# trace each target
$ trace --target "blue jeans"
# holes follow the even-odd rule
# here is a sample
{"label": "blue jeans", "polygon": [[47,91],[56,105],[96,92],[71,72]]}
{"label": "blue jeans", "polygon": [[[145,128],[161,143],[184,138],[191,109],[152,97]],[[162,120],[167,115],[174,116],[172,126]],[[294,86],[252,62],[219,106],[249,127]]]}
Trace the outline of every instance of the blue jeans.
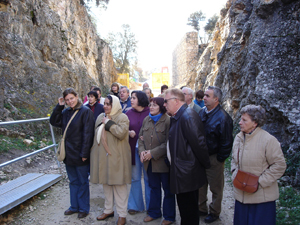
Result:
{"label": "blue jeans", "polygon": [[70,191],[70,202],[71,206],[70,206],[69,210],[77,212],[84,212],[89,213],[90,207],[90,203],[89,182],[88,177],[90,165],[78,166],[72,166],[66,165],[66,170],[70,181],[69,185]]}
{"label": "blue jeans", "polygon": [[164,191],[163,208],[163,216],[165,220],[171,221],[175,221],[176,211],[175,206],[176,208],[175,199],[175,195],[170,192],[169,173],[153,173],[152,170],[152,165],[150,160],[149,165],[147,170],[149,182],[150,189],[151,187],[150,202],[148,212],[149,216],[155,219],[160,217],[162,216],[161,209],[161,202],[162,194],[161,187],[162,187]]}
{"label": "blue jeans", "polygon": [[135,165],[132,165],[132,179],[128,202],[128,209],[139,211],[143,211],[145,210],[143,196],[141,180],[142,174],[142,170],[144,175],[145,191],[146,207],[148,211],[150,199],[150,188],[149,186],[147,173],[144,168],[144,165],[140,162],[140,158],[138,153],[138,149],[136,147],[135,152]]}

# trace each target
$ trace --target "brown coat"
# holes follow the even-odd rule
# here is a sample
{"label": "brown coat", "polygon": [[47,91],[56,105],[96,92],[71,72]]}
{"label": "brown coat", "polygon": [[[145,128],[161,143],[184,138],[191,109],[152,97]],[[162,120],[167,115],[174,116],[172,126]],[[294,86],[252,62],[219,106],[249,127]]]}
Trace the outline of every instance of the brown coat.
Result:
{"label": "brown coat", "polygon": [[279,198],[279,191],[277,181],[284,173],[286,168],[285,159],[281,149],[280,144],[275,137],[262,129],[257,127],[252,134],[245,134],[241,131],[235,138],[233,146],[231,166],[232,176],[233,181],[235,177],[238,169],[238,150],[240,150],[239,155],[239,169],[246,172],[259,176],[259,187],[256,193],[250,193],[244,192],[234,187],[234,198],[242,203],[249,204],[254,204],[272,201],[274,201]]}
{"label": "brown coat", "polygon": [[[140,130],[139,137],[143,136],[144,141],[142,141],[140,137],[138,141],[139,151],[139,155],[142,151],[149,150],[153,158],[151,159],[152,167],[152,172],[156,172],[163,173],[169,172],[169,169],[165,162],[164,158],[166,157],[167,151],[166,147],[170,124],[170,119],[168,115],[164,113],[155,125],[153,120],[148,116],[144,119],[142,126]],[[146,171],[147,171],[149,160],[143,163]],[[156,134],[155,132],[156,129]]]}
{"label": "brown coat", "polygon": [[[96,134],[100,126],[96,127],[101,123],[105,113],[100,114],[97,119],[95,125],[95,135],[94,142],[93,146],[91,150],[91,162],[90,181],[93,183],[97,183],[111,185],[120,185],[127,184],[131,183],[131,151],[128,140],[129,134],[129,121],[127,116],[123,112],[122,114],[121,107],[116,114],[112,116],[111,122],[106,123],[105,127],[107,134],[107,144],[112,155],[108,155],[102,143],[98,144],[96,140]],[[111,125],[113,121],[115,123]]]}

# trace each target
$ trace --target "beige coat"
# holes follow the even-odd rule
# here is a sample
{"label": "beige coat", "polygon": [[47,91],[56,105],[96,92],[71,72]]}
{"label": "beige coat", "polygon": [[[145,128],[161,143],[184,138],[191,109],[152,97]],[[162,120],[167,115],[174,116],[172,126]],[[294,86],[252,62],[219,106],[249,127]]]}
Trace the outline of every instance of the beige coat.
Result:
{"label": "beige coat", "polygon": [[[164,158],[166,157],[167,152],[166,145],[169,132],[170,123],[170,119],[168,115],[164,114],[154,125],[154,121],[148,116],[144,119],[142,126],[140,130],[139,137],[143,136],[144,142],[139,138],[138,142],[139,150],[139,155],[142,151],[149,150],[153,158],[151,159],[152,167],[152,172],[156,172],[163,173],[169,172],[169,169],[165,162]],[[144,163],[146,172],[149,164],[149,160]],[[155,132],[156,128],[156,134]],[[154,128],[155,125],[155,129]]]}
{"label": "beige coat", "polygon": [[285,158],[282,152],[280,144],[275,137],[262,129],[257,127],[252,134],[245,134],[242,132],[236,135],[233,146],[231,166],[232,178],[233,181],[235,177],[238,169],[238,150],[240,150],[239,155],[239,169],[252,174],[259,176],[259,187],[256,193],[250,193],[244,192],[234,187],[234,198],[242,203],[249,204],[261,203],[265,202],[274,201],[279,198],[279,191],[277,181],[284,173],[286,168]]}
{"label": "beige coat", "polygon": [[[96,140],[97,132],[99,128],[98,126],[102,121],[105,114],[103,113],[99,115],[96,121],[95,126],[96,129],[95,132],[94,144],[91,150],[91,155],[90,159],[91,163],[90,180],[93,183],[97,183],[111,185],[120,185],[127,184],[131,183],[131,151],[128,140],[129,134],[129,121],[127,116],[123,112],[122,114],[121,107],[116,114],[112,116],[111,122],[106,123],[105,130],[109,127],[109,131],[107,131],[107,144],[112,155],[108,155],[102,143],[98,144]],[[114,125],[111,125],[113,121]]]}

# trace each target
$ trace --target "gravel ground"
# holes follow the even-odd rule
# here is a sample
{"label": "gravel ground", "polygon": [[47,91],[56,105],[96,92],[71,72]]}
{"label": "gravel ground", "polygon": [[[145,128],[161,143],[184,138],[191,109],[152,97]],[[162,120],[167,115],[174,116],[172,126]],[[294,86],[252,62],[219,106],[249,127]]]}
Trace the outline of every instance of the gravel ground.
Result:
{"label": "gravel ground", "polygon": [[[49,150],[49,154],[44,153],[29,160],[17,163],[10,167],[2,170],[2,174],[5,174],[7,179],[15,178],[16,174],[22,175],[31,172],[60,173],[64,176],[61,181],[25,202],[0,216],[0,224],[15,225],[30,225],[34,224],[39,225],[50,225],[59,224],[63,225],[68,224],[92,224],[107,225],[116,224],[118,217],[117,213],[114,218],[110,218],[105,221],[97,221],[96,217],[100,215],[104,209],[104,195],[102,185],[90,184],[90,213],[85,219],[77,219],[77,213],[66,217],[63,213],[69,206],[69,193],[68,180],[66,174],[64,165],[62,165],[60,170],[53,159],[53,154]],[[210,224],[217,225],[225,225],[232,224],[233,218],[234,204],[231,181],[226,181],[225,185],[223,201],[223,207],[220,219]],[[145,212],[134,215],[127,215],[127,224],[132,225],[145,224],[142,219],[146,216],[146,212]],[[163,218],[146,223],[152,225],[161,224]],[[180,218],[178,209],[177,207],[176,222],[173,224],[180,224]],[[205,224],[204,220],[201,216],[200,224]],[[209,194],[209,203],[210,199],[211,194]],[[6,159],[2,157],[2,161]],[[128,191],[130,187],[128,184]]]}

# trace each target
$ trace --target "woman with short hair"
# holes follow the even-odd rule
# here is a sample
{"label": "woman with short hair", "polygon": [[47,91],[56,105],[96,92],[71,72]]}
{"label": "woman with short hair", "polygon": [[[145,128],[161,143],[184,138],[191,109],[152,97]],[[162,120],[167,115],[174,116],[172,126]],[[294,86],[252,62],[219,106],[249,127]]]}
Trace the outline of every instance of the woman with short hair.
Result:
{"label": "woman with short hair", "polygon": [[[150,201],[148,211],[148,216],[144,218],[144,222],[148,222],[159,218],[163,215],[164,219],[161,225],[167,225],[172,224],[175,220],[176,211],[175,210],[175,195],[171,193],[169,181],[169,168],[165,162],[167,154],[167,145],[170,123],[170,119],[166,112],[164,105],[164,99],[159,97],[151,98],[149,104],[150,112],[148,116],[144,119],[142,127],[139,134],[139,147],[140,160],[143,164],[148,176],[149,185],[151,189],[150,196]],[[161,211],[161,203],[162,193],[161,189],[164,189],[163,210],[163,214]]]}
{"label": "woman with short hair", "polygon": [[146,209],[148,210],[150,198],[150,190],[148,182],[148,177],[146,172],[139,158],[138,147],[138,136],[144,119],[149,113],[149,109],[148,105],[149,103],[148,98],[144,92],[140,91],[133,91],[131,94],[131,103],[132,109],[126,112],[126,116],[127,115],[130,122],[129,127],[129,143],[131,148],[132,160],[132,179],[130,192],[128,202],[128,212],[132,215],[145,210],[144,204],[142,187],[141,182],[142,172],[143,170],[144,177],[145,189]]}
{"label": "woman with short hair", "polygon": [[[69,185],[70,191],[70,200],[71,206],[63,213],[66,215],[70,215],[78,212],[78,218],[85,218],[89,213],[90,207],[89,186],[88,175],[89,177],[90,159],[90,150],[92,146],[94,134],[94,116],[91,110],[89,109],[80,102],[77,94],[74,89],[68,88],[63,92],[63,96],[58,99],[59,102],[54,109],[50,119],[50,124],[56,127],[60,127],[63,133],[71,118],[75,113],[75,115],[68,127],[65,138],[65,149],[66,155],[64,160],[68,177],[70,181]],[[69,107],[65,109],[65,102]],[[76,115],[76,111],[78,111]]]}
{"label": "woman with short hair", "polygon": [[235,208],[234,217],[234,225],[255,225],[259,224],[270,225],[276,225],[276,205],[275,201],[279,198],[279,193],[277,181],[284,173],[286,168],[285,159],[280,144],[276,138],[260,127],[265,123],[265,111],[261,106],[247,105],[241,109],[241,119],[239,123],[241,130],[241,132],[236,135],[233,146],[231,166],[232,180],[236,177],[238,170],[250,173],[259,177],[258,182],[258,190],[252,194],[241,190],[234,187]]}

